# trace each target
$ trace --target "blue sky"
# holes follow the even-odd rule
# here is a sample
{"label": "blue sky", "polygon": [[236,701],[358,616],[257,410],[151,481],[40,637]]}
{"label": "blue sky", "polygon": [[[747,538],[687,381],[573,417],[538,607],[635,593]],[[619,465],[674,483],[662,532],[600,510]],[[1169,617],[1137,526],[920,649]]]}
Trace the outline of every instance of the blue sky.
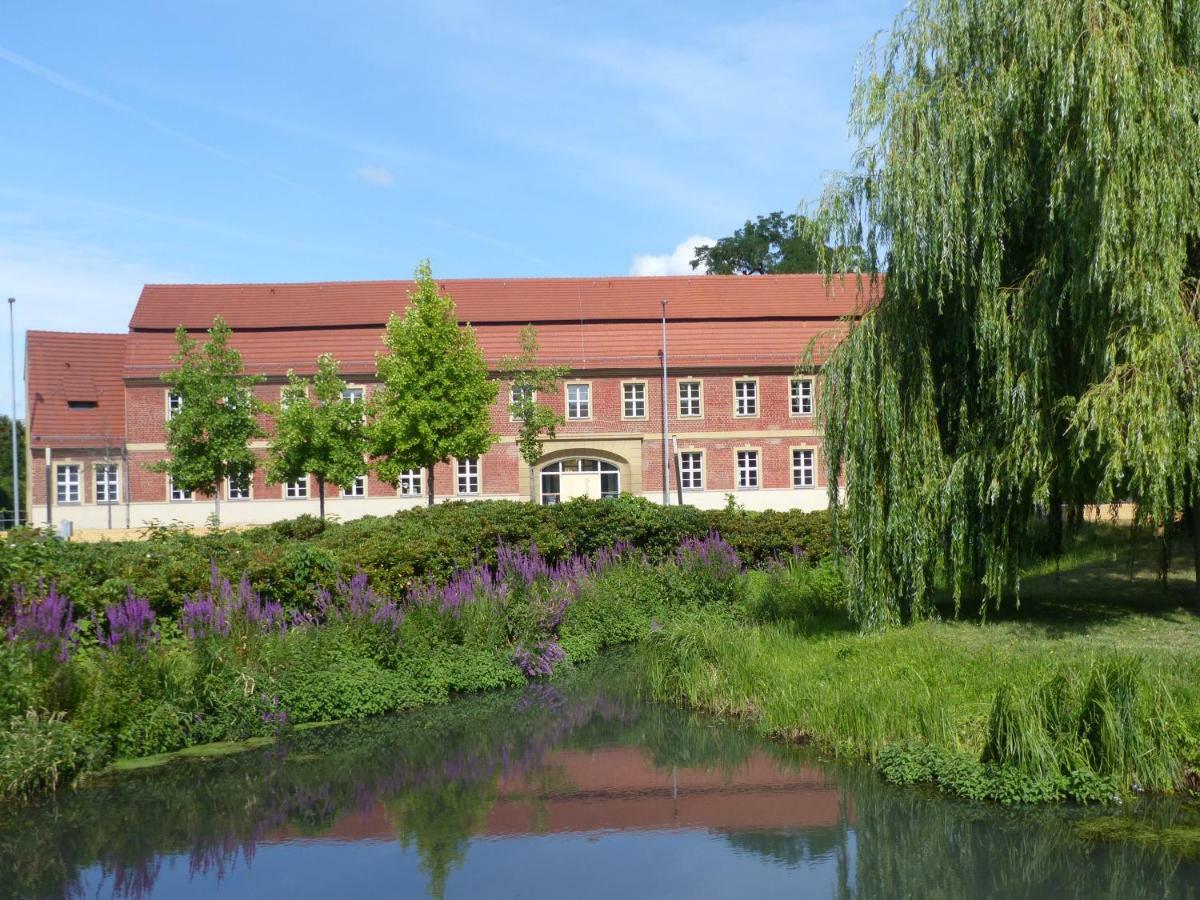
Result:
{"label": "blue sky", "polygon": [[[10,4],[0,39],[0,297],[17,296],[18,333],[28,328],[123,331],[142,284],[149,281],[293,281],[408,277],[418,259],[429,256],[439,277],[600,275],[674,272],[687,264],[691,239],[726,235],[750,216],[815,200],[827,175],[850,164],[846,118],[856,54],[901,9],[898,0],[829,0],[786,4],[674,3],[279,3],[214,0],[202,3]],[[7,412],[8,334],[0,352],[3,409]]]}

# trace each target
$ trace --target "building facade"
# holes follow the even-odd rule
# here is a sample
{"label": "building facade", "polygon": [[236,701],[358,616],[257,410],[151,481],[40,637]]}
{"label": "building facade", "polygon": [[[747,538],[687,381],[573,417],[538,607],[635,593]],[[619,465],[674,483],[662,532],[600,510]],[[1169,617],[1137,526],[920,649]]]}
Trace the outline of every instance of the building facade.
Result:
{"label": "building facade", "polygon": [[[537,399],[556,408],[567,420],[532,471],[518,456],[505,383],[492,412],[498,443],[480,459],[450,461],[433,472],[437,500],[502,498],[554,503],[580,496],[640,495],[662,501],[664,483],[663,403],[666,398],[669,501],[716,508],[731,494],[746,508],[824,508],[827,479],[815,418],[817,366],[869,299],[868,287],[852,276],[826,283],[818,275],[572,279],[446,280],[438,283],[456,302],[461,323],[472,327],[491,369],[518,350],[518,332],[530,322],[537,327],[542,364],[564,365],[569,371],[554,394]],[[369,398],[387,316],[405,310],[410,281],[301,284],[146,285],[125,334],[28,333],[27,344],[29,506],[34,524],[70,522],[75,529],[141,528],[155,521],[202,525],[213,512],[212,498],[186,495],[148,466],[165,457],[165,426],[175,402],[159,378],[171,366],[177,325],[200,337],[218,314],[228,321],[247,373],[264,376],[256,390],[263,401],[277,402],[289,370],[311,375],[320,353],[335,354],[353,399]],[[263,523],[317,511],[315,479],[269,485],[261,468],[247,485],[224,485],[220,519],[226,524]],[[364,475],[352,485],[327,488],[327,513],[344,519],[389,513],[423,503],[426,472],[412,471],[396,485],[381,483],[364,465]],[[666,378],[663,374],[663,299],[666,303]]]}

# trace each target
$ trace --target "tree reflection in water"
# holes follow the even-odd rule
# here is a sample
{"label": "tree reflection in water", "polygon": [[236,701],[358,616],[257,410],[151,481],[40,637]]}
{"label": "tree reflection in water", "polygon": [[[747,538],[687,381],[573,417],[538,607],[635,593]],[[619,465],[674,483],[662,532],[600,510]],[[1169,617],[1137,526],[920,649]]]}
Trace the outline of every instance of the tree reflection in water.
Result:
{"label": "tree reflection in water", "polygon": [[[192,879],[213,883],[245,876],[258,850],[308,840],[349,842],[390,837],[417,855],[427,892],[440,897],[452,873],[467,866],[472,840],[608,832],[639,835],[705,834],[771,872],[816,870],[835,896],[864,898],[906,896],[1190,897],[1200,881],[1200,867],[1163,854],[1126,847],[1087,847],[1074,837],[1073,820],[1082,813],[1060,808],[1018,812],[948,801],[914,789],[888,786],[863,769],[818,764],[805,754],[680,711],[641,704],[622,687],[620,659],[520,691],[468,697],[438,709],[291,734],[278,748],[211,760],[184,762],[118,775],[34,805],[0,807],[0,894],[16,896],[79,896],[89,892],[139,898],[154,894],[166,856],[185,856]],[[1159,805],[1159,815],[1180,815],[1175,805]]]}

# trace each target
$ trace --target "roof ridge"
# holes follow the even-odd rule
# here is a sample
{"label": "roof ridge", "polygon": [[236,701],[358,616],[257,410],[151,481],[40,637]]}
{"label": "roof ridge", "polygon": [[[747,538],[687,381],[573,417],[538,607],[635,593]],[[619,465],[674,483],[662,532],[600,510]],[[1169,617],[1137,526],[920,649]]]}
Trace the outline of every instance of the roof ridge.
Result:
{"label": "roof ridge", "polygon": [[101,337],[128,338],[128,332],[107,332],[60,330],[38,329],[28,329],[26,332],[27,337],[33,335],[62,336]]}
{"label": "roof ridge", "polygon": [[[765,281],[791,279],[826,279],[824,273],[778,273],[749,275],[735,274],[712,275],[704,273],[692,274],[642,275],[526,276],[498,276],[434,277],[435,282],[476,283],[539,282],[582,283],[612,281],[681,281],[694,279],[707,281],[752,279]],[[398,285],[415,283],[412,278],[393,278],[389,279],[333,279],[306,281],[154,282],[144,283],[144,288],[177,288],[282,287],[307,287],[329,285],[343,286],[354,285]],[[841,272],[832,274],[829,278],[859,277],[860,273]],[[869,274],[861,273],[864,278],[872,278]]]}

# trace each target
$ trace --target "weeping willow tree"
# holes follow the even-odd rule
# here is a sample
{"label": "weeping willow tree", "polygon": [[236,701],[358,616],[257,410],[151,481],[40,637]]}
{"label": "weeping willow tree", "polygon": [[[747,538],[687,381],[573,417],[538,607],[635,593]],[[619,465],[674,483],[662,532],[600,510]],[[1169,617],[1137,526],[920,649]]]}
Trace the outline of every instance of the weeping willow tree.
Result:
{"label": "weeping willow tree", "polygon": [[829,466],[847,475],[840,525],[849,545],[853,613],[868,629],[927,615],[936,572],[946,573],[957,603],[978,603],[981,613],[1018,593],[1018,559],[1045,521],[1058,522],[1063,505],[1131,501],[1142,521],[1161,525],[1184,517],[1195,540],[1200,469],[1200,5],[1198,0],[912,0],[893,28],[866,51],[857,77],[850,124],[860,146],[851,172],[830,183],[820,211],[833,246],[859,246],[870,270],[886,274],[883,294],[826,364],[822,406]]}

